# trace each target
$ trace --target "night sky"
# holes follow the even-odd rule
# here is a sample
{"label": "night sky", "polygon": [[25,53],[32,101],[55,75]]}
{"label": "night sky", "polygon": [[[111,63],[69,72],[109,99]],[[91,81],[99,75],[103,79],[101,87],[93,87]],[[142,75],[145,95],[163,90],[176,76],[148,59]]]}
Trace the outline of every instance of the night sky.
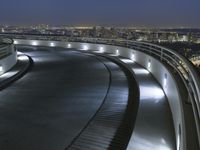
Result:
{"label": "night sky", "polygon": [[45,23],[43,24],[58,25],[108,25],[125,26],[158,27],[200,27],[200,0],[0,0],[0,25],[27,25]]}

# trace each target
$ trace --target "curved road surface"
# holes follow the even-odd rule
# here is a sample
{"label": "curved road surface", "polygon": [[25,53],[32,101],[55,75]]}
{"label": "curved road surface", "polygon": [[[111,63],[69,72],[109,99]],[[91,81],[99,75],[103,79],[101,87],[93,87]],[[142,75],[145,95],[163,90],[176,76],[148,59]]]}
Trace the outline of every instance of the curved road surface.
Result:
{"label": "curved road surface", "polygon": [[104,99],[109,86],[109,73],[104,64],[94,57],[86,55],[73,51],[64,51],[57,49],[49,49],[40,47],[39,49],[24,47],[19,50],[32,57],[34,63],[31,70],[27,74],[7,88],[0,91],[0,117],[1,121],[0,126],[0,150],[64,150],[87,123],[89,120],[95,113],[100,106]]}
{"label": "curved road surface", "polygon": [[[128,103],[128,82],[123,72],[119,67],[119,66],[111,62],[112,72],[103,62],[104,58],[98,58],[93,55],[85,54],[75,51],[69,51],[59,48],[50,48],[40,47],[36,48],[32,47],[19,47],[19,51],[31,56],[34,62],[30,71],[21,78],[0,92],[0,145],[0,150],[63,150],[67,148],[81,132],[91,120],[97,111],[102,105],[107,96],[110,85],[111,73],[114,72],[116,83],[113,83],[113,97],[116,97],[117,93],[122,94],[122,97],[116,98],[117,102],[112,100],[112,103],[106,102],[111,106],[113,102],[117,105],[112,109],[120,109],[120,111],[126,111],[126,103]],[[115,133],[115,129],[114,131],[109,124],[111,132]],[[118,107],[121,102],[122,108]],[[103,107],[103,108],[107,108],[108,105]],[[116,127],[116,123],[112,125]]]}
{"label": "curved road surface", "polygon": [[[0,150],[53,150],[82,149],[86,150],[103,149],[125,149],[131,137],[128,149],[140,150],[147,149],[158,149],[166,150],[175,149],[175,144],[173,124],[171,114],[167,100],[162,90],[154,78],[145,69],[129,60],[124,60],[134,73],[140,88],[140,104],[138,105],[133,91],[137,91],[135,87],[135,80],[132,76],[128,75],[127,70],[115,61],[94,55],[71,50],[66,51],[65,49],[59,48],[31,47],[25,46],[18,49],[28,55],[33,59],[33,64],[30,71],[21,78],[0,92]],[[137,108],[139,105],[139,110],[136,114]],[[135,127],[132,135],[132,130],[135,124]]]}

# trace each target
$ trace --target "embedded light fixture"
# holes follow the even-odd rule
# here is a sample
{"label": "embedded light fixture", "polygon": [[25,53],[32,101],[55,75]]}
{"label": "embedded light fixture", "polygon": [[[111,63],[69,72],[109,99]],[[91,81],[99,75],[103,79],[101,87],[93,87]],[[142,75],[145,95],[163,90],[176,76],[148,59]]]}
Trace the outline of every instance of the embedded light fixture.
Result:
{"label": "embedded light fixture", "polygon": [[51,47],[54,47],[55,45],[52,41],[50,44]]}
{"label": "embedded light fixture", "polygon": [[151,66],[151,60],[148,61],[148,66],[147,66],[149,70]]}
{"label": "embedded light fixture", "polygon": [[18,44],[18,42],[16,41],[14,41],[14,44]]}
{"label": "embedded light fixture", "polygon": [[71,48],[71,44],[68,44],[67,47],[70,48]]}
{"label": "embedded light fixture", "polygon": [[117,48],[116,52],[116,55],[119,55],[119,50]]}
{"label": "embedded light fixture", "polygon": [[131,55],[131,60],[134,61],[135,61],[135,54],[133,52]]}
{"label": "embedded light fixture", "polygon": [[32,44],[33,46],[37,46],[39,44],[35,41],[33,41]]}
{"label": "embedded light fixture", "polygon": [[88,46],[86,45],[84,45],[83,48],[83,50],[88,50]]}
{"label": "embedded light fixture", "polygon": [[167,74],[165,72],[164,79],[164,83],[163,83],[165,87],[167,84]]}
{"label": "embedded light fixture", "polygon": [[4,71],[3,70],[3,66],[0,66],[0,72]]}
{"label": "embedded light fixture", "polygon": [[103,53],[104,52],[104,48],[102,46],[101,48],[100,46],[99,51]]}

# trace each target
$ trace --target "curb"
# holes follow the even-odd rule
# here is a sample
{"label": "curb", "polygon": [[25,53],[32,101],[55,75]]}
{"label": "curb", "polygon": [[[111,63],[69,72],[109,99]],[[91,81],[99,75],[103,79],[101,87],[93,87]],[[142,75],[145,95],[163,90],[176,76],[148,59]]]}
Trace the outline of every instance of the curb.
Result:
{"label": "curb", "polygon": [[[23,54],[21,54],[16,57],[18,57],[18,61],[17,61],[16,65],[9,70],[9,71],[4,74],[0,76],[0,90],[4,89],[5,88],[11,84],[15,81],[19,79],[30,70],[32,65],[33,65],[33,61],[31,57],[27,55]],[[12,74],[14,75],[9,76],[9,73],[13,73],[11,72],[17,72]],[[20,60],[19,58],[22,57],[23,57],[24,60]],[[8,76],[7,78],[6,76],[7,74]],[[5,77],[5,80],[4,78]]]}

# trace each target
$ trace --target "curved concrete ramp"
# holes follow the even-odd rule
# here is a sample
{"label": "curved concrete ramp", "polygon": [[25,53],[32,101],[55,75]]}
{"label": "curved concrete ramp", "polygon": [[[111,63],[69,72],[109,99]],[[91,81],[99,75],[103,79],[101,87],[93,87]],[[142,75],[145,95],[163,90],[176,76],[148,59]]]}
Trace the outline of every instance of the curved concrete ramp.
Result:
{"label": "curved concrete ramp", "polygon": [[[57,48],[50,48],[40,47],[36,48],[30,47],[21,47],[18,49],[33,59],[33,66],[29,72],[10,86],[4,89],[0,93],[0,116],[1,120],[0,127],[0,150],[63,150],[67,147],[73,148],[80,144],[87,144],[84,149],[88,149],[88,145],[92,145],[90,139],[92,129],[96,133],[96,137],[101,137],[108,140],[101,140],[105,144],[100,148],[107,149],[111,145],[116,148],[117,143],[112,143],[117,134],[120,137],[126,137],[130,138],[133,125],[133,120],[126,118],[127,114],[127,110],[133,110],[128,108],[129,100],[129,92],[128,79],[122,68],[116,64],[103,58],[97,58],[92,55],[88,55],[74,51],[67,51]],[[124,147],[127,145],[128,139],[118,144]],[[120,134],[127,128],[131,129],[126,134]],[[87,141],[81,141],[82,136],[89,138]],[[96,143],[95,147],[90,147],[90,149],[96,149],[100,143]],[[122,125],[124,119],[126,124]]]}
{"label": "curved concrete ramp", "polygon": [[135,75],[137,81],[139,85],[140,93],[140,100],[137,117],[134,130],[127,149],[130,150],[176,150],[175,130],[173,124],[172,114],[166,97],[163,90],[154,77],[150,73],[150,72],[141,66],[129,59],[124,58],[120,58],[121,62],[122,61],[132,69]]}
{"label": "curved concrete ramp", "polygon": [[24,150],[63,150],[88,122],[88,121],[94,114],[101,104],[105,96],[109,86],[109,74],[107,68],[100,62],[96,59],[76,52],[68,52],[63,55],[50,52],[45,49],[40,48],[35,51],[31,49],[19,49],[33,58],[34,64],[30,72],[29,72],[22,78],[0,92],[0,116],[2,121],[0,125],[0,149],[5,150],[11,150],[15,149]]}

